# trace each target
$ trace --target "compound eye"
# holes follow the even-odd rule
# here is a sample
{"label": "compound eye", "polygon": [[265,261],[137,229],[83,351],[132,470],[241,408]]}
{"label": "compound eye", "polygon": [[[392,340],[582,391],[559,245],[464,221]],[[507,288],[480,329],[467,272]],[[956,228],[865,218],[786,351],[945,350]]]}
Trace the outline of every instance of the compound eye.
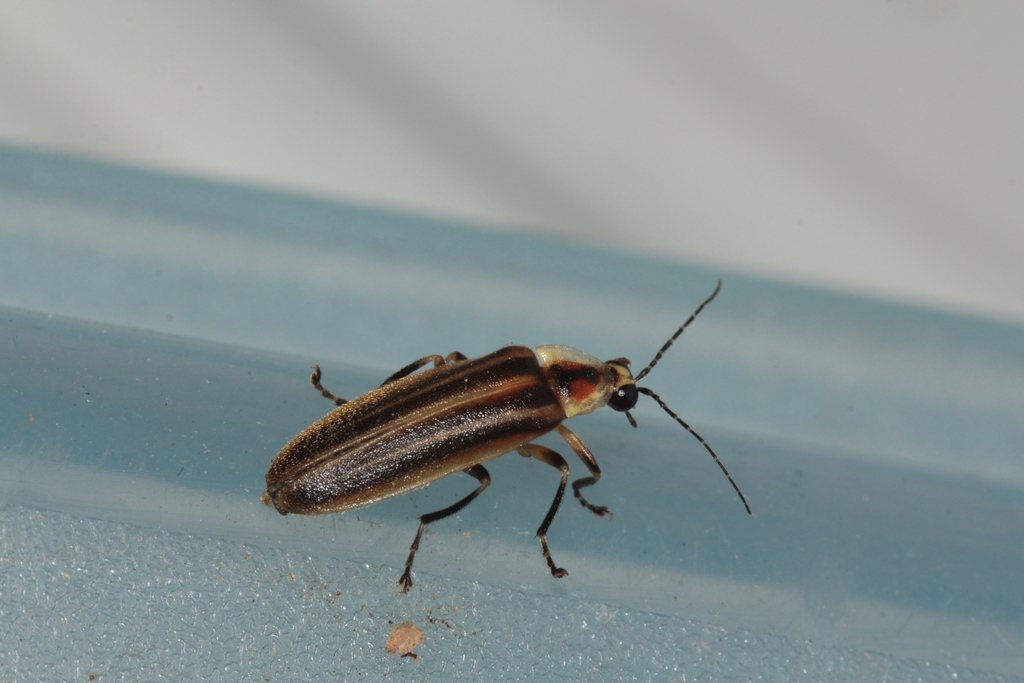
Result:
{"label": "compound eye", "polygon": [[635,384],[630,383],[622,386],[613,393],[609,399],[608,405],[615,410],[622,412],[627,411],[635,407],[638,399],[638,391]]}

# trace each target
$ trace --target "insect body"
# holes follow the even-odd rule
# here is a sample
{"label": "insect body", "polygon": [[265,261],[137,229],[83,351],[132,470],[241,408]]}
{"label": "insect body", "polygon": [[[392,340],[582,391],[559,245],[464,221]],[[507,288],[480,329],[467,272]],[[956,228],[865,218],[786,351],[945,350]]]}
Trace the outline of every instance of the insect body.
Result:
{"label": "insect body", "polygon": [[[561,423],[606,405],[624,413],[635,428],[637,424],[630,414],[641,392],[653,398],[667,413],[695,436],[715,459],[750,513],[747,501],[713,450],[651,390],[637,385],[722,286],[720,281],[714,292],[675,333],[635,378],[630,371],[628,359],[621,358],[605,362],[573,348],[555,345],[537,347],[509,346],[472,360],[458,352],[424,357],[396,372],[378,388],[350,402],[336,397],[320,384],[320,367],[316,367],[310,382],[339,407],[292,439],[271,464],[262,501],[282,513],[325,514],[363,507],[419,488],[462,470],[480,482],[472,493],[447,508],[423,515],[399,582],[404,593],[412,586],[412,566],[425,526],[459,512],[490,485],[490,476],[482,463],[514,450],[524,457],[533,457],[560,470],[562,478],[554,499],[536,534],[551,575],[559,579],[569,573],[554,563],[545,536],[559,507],[568,482],[569,465],[556,451],[531,442],[545,433],[556,430],[588,468],[590,475],[572,482],[573,494],[582,506],[599,516],[611,515],[607,507],[590,504],[579,491],[598,482],[602,473],[591,451],[578,436]],[[418,373],[419,368],[432,363],[435,367]]]}

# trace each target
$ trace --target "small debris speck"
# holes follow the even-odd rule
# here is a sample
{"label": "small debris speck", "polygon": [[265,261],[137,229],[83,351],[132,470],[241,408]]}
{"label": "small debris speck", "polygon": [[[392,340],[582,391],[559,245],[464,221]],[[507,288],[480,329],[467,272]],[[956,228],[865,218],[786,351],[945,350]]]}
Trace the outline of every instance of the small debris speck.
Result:
{"label": "small debris speck", "polygon": [[401,624],[396,626],[391,631],[384,649],[390,654],[397,654],[406,655],[413,654],[414,649],[425,642],[425,640],[422,630],[414,625],[412,621],[406,621]]}

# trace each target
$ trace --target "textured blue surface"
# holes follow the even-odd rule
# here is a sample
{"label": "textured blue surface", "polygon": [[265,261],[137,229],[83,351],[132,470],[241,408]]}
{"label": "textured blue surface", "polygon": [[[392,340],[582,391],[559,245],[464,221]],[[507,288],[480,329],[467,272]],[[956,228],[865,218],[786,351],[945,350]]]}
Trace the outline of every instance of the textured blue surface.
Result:
{"label": "textured blue surface", "polygon": [[[988,680],[1024,675],[1024,330],[575,246],[478,231],[404,215],[39,155],[0,148],[0,400],[0,596],[0,674],[18,680],[88,677],[128,681],[166,671],[206,679],[354,680],[404,666],[423,679],[741,680],[862,680],[869,677]],[[597,455],[605,476],[589,498],[615,511],[612,520],[595,518],[567,500],[549,536],[555,558],[571,575],[558,582],[547,575],[532,535],[558,483],[554,470],[511,456],[489,465],[495,483],[476,503],[426,536],[417,561],[417,585],[409,597],[397,594],[396,580],[419,514],[444,506],[473,488],[462,475],[369,509],[323,518],[281,517],[258,502],[266,467],[283,443],[331,407],[308,386],[309,366],[320,362],[326,386],[349,398],[375,386],[394,369],[426,353],[483,353],[507,343],[572,345],[601,357],[627,356],[642,365],[720,278],[723,292],[645,381],[713,444],[753,504],[751,519],[699,444],[650,404],[637,410],[638,431],[609,410],[569,423]],[[420,663],[383,654],[389,623],[410,619],[428,632]]]}

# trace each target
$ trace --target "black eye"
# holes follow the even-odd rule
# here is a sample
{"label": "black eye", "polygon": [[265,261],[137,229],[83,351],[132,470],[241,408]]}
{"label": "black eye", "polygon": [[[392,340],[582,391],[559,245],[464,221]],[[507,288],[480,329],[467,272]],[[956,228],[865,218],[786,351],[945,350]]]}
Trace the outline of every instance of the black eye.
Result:
{"label": "black eye", "polygon": [[627,411],[635,407],[638,399],[638,391],[635,384],[625,384],[615,391],[611,396],[609,400],[608,405],[615,410],[622,412]]}

